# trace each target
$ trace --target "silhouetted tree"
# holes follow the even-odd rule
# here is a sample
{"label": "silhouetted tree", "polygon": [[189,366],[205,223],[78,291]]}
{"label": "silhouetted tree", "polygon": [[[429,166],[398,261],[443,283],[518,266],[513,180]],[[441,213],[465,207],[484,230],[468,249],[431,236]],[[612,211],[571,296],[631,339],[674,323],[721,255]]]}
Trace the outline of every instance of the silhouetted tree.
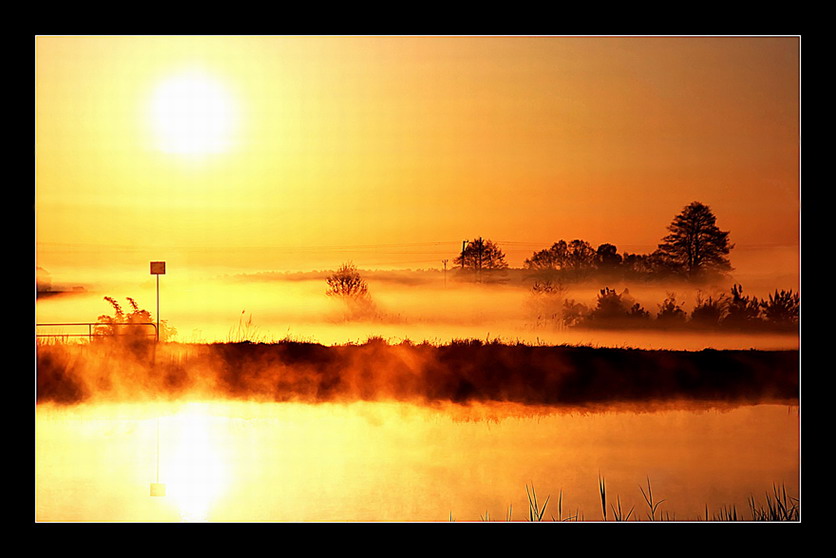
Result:
{"label": "silhouetted tree", "polygon": [[676,260],[671,258],[669,254],[662,250],[657,249],[646,257],[644,262],[647,267],[650,274],[657,278],[666,278],[687,275],[683,273],[683,269],[680,263]]}
{"label": "silhouetted tree", "polygon": [[572,270],[577,271],[588,271],[594,267],[596,260],[596,251],[589,242],[578,239],[571,241],[568,245],[568,252],[567,267]]}
{"label": "silhouetted tree", "polygon": [[577,239],[568,243],[563,240],[554,243],[550,248],[534,252],[531,258],[526,259],[524,263],[526,268],[539,271],[570,271],[579,274],[592,270],[598,262],[598,254],[588,241]]}
{"label": "silhouetted tree", "polygon": [[492,271],[505,270],[509,267],[505,260],[505,256],[502,250],[493,241],[479,237],[466,243],[462,253],[454,259],[454,264],[459,266],[464,269],[474,270],[478,275],[483,271]]}
{"label": "silhouetted tree", "polygon": [[648,255],[624,253],[622,256],[622,271],[632,275],[645,275],[651,273],[653,269]]}
{"label": "silhouetted tree", "polygon": [[681,213],[677,215],[668,227],[669,234],[663,238],[663,242],[658,247],[658,254],[660,261],[667,261],[690,278],[695,279],[710,273],[722,273],[732,269],[727,257],[733,246],[729,240],[729,232],[720,230],[716,225],[716,218],[708,206],[696,201],[685,207]]}
{"label": "silhouetted tree", "polygon": [[533,253],[532,257],[525,260],[524,264],[526,268],[534,270],[559,270],[564,268],[568,259],[568,244],[563,240],[554,243],[550,248],[538,251]]}
{"label": "silhouetted tree", "polygon": [[612,244],[606,243],[598,246],[596,251],[595,262],[597,267],[602,270],[609,271],[617,269],[622,264],[622,256],[617,253],[617,247]]}

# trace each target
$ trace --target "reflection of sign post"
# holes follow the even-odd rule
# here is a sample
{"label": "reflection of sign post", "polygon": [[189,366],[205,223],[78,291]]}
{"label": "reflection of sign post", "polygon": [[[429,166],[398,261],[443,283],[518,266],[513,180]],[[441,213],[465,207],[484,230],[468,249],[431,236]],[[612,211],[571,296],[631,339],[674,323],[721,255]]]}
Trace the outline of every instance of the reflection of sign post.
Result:
{"label": "reflection of sign post", "polygon": [[155,497],[164,497],[166,494],[166,486],[164,483],[160,483],[159,476],[160,444],[160,420],[157,416],[157,436],[156,459],[156,482],[150,484],[150,496]]}
{"label": "reflection of sign post", "polygon": [[159,293],[159,276],[166,273],[166,263],[163,261],[152,261],[150,264],[150,273],[156,276],[157,298],[157,317],[156,340],[159,343],[160,333],[159,329],[160,327],[160,316]]}

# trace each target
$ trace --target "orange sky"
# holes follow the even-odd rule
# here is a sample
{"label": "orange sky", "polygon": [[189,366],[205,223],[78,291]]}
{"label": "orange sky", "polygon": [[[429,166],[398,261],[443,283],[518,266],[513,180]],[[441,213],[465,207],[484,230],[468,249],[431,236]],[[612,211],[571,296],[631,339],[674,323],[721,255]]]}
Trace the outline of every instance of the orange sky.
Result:
{"label": "orange sky", "polygon": [[73,269],[147,268],[148,260],[167,260],[172,269],[216,267],[243,271],[329,269],[350,258],[360,267],[439,268],[442,258],[454,259],[462,240],[482,236],[499,241],[513,266],[559,239],[615,243],[621,251],[651,251],[674,216],[692,200],[707,203],[738,248],[799,245],[799,37],[754,38],[378,37],[59,37],[36,37],[36,263],[59,277]]}

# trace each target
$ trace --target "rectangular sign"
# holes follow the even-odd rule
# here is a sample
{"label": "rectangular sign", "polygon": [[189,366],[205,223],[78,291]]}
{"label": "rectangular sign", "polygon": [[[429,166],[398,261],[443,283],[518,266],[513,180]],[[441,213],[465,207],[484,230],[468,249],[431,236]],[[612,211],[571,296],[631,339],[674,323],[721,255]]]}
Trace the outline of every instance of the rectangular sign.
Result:
{"label": "rectangular sign", "polygon": [[165,261],[151,261],[150,264],[150,273],[159,275],[160,274],[166,274],[165,265]]}

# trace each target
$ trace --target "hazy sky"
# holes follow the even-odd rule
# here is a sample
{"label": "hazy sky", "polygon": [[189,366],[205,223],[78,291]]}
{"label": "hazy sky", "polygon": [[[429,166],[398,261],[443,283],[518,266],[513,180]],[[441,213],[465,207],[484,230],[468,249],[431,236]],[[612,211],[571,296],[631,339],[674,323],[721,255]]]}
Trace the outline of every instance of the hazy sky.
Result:
{"label": "hazy sky", "polygon": [[38,264],[57,274],[72,268],[146,267],[149,260],[162,259],[179,268],[214,266],[256,271],[334,268],[349,258],[361,267],[440,268],[442,258],[454,258],[463,240],[480,236],[499,241],[513,266],[559,239],[614,243],[620,251],[649,252],[662,238],[671,219],[693,200],[709,205],[736,246],[797,246],[799,239],[799,37],[638,38],[492,37],[55,37],[36,37],[36,235]]}

